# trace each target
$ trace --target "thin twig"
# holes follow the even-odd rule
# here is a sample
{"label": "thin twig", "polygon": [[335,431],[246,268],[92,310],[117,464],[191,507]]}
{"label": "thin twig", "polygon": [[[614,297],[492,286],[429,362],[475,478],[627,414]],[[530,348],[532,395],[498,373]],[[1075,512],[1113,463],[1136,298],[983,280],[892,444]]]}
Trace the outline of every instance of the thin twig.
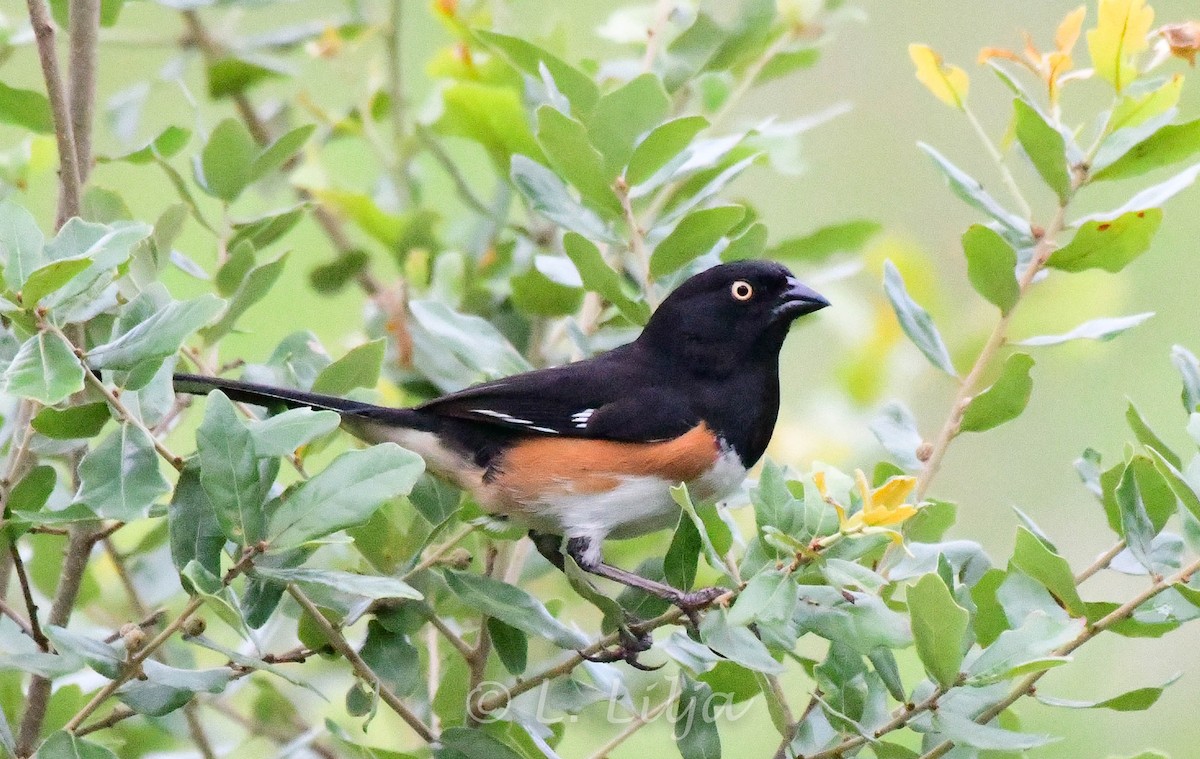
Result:
{"label": "thin twig", "polygon": [[446,541],[436,547],[431,551],[417,564],[402,575],[400,579],[407,580],[414,575],[439,563],[443,557],[477,529],[479,525],[466,525]]}
{"label": "thin twig", "polygon": [[48,645],[43,645],[44,636],[39,640],[40,631],[35,632],[30,623],[20,616],[18,612],[11,607],[5,602],[4,597],[0,594],[0,615],[6,616],[18,626],[23,633],[35,641],[43,651],[48,650]]}
{"label": "thin twig", "polygon": [[60,227],[68,217],[79,216],[81,199],[80,173],[77,161],[77,152],[65,87],[60,73],[54,39],[55,29],[46,4],[43,0],[27,0],[27,7],[32,28],[36,39],[40,63],[51,108],[60,163],[60,182],[61,190],[56,225]]}
{"label": "thin twig", "polygon": [[[518,680],[507,687],[490,693],[478,703],[480,714],[486,714],[501,709],[517,697],[538,687],[543,683],[569,673],[585,661],[618,643],[621,635],[615,632],[601,638],[594,643],[579,651],[574,652],[565,660],[559,663],[545,668],[527,678]],[[637,634],[644,634],[661,627],[679,622],[686,614],[676,607],[662,614],[644,622],[630,626],[631,631]],[[738,595],[736,591],[731,590],[714,599],[713,605],[727,605]]]}
{"label": "thin twig", "polygon": [[1075,576],[1074,580],[1077,587],[1101,570],[1107,568],[1113,559],[1125,549],[1127,542],[1123,539],[1118,541],[1111,547],[1097,558],[1094,562]]}
{"label": "thin twig", "polygon": [[[1188,582],[1200,569],[1200,559],[1185,567],[1169,578],[1161,578],[1128,601],[1099,620],[1086,627],[1076,638],[1052,652],[1052,656],[1067,656],[1099,634],[1115,624],[1128,618],[1142,605],[1163,591],[1177,584]],[[997,717],[1021,698],[1030,693],[1038,681],[1050,670],[1044,670],[1028,675],[1012,688],[1007,696],[981,712],[973,721],[981,724],[986,724]],[[944,755],[954,747],[954,741],[945,741],[921,755],[920,759],[936,759]]]}
{"label": "thin twig", "polygon": [[112,727],[121,722],[138,714],[139,713],[123,705],[119,705],[109,715],[102,719],[85,726],[79,728],[74,735],[81,737],[102,730]]}
{"label": "thin twig", "polygon": [[[67,723],[64,728],[68,732],[73,732],[121,686],[140,672],[142,663],[153,654],[184,626],[190,617],[204,605],[204,596],[198,594],[191,598],[177,617],[160,632],[127,660],[118,676],[111,680],[92,697]],[[247,548],[238,562],[226,572],[222,579],[222,586],[227,586],[250,566],[254,558],[266,548],[264,543]]]}
{"label": "thin twig", "polygon": [[1007,313],[1001,315],[967,375],[961,382],[949,414],[932,446],[930,454],[918,476],[916,495],[918,501],[922,499],[939,470],[948,446],[959,432],[963,414],[979,383],[1000,348],[1004,345],[1013,315],[1056,246],[1056,237],[1065,227],[1066,203],[1058,207],[1055,217],[1035,247],[1030,261],[1019,280],[1019,296],[1017,301]]}
{"label": "thin twig", "polygon": [[658,52],[661,47],[661,41],[674,6],[675,0],[658,0],[655,9],[654,19],[647,31],[646,49],[642,61],[642,72],[650,72],[653,68]]}
{"label": "thin twig", "polygon": [[997,167],[1004,183],[1023,216],[1027,220],[1031,220],[1033,214],[1032,209],[1020,189],[1007,165],[1003,156],[995,145],[970,107],[964,102],[962,106],[962,111],[988,153]]}
{"label": "thin twig", "polygon": [[[40,627],[37,614],[37,607],[34,601],[28,577],[21,557],[15,543],[10,543],[10,553],[13,567],[18,579],[18,584],[21,589],[29,619],[27,625],[30,635],[42,651],[50,651],[49,642]],[[13,616],[16,621],[20,622],[19,617]]]}
{"label": "thin twig", "polygon": [[348,661],[359,676],[368,682],[371,687],[377,690],[381,699],[424,740],[429,743],[436,741],[437,737],[429,726],[407,707],[404,703],[367,663],[360,656],[337,629],[327,620],[316,605],[293,583],[287,586],[288,593],[298,602],[331,645]]}
{"label": "thin twig", "polygon": [[681,695],[681,690],[675,687],[668,697],[651,709],[641,714],[635,714],[631,722],[619,733],[589,755],[589,759],[605,759],[617,748],[641,729],[655,719],[673,705]]}

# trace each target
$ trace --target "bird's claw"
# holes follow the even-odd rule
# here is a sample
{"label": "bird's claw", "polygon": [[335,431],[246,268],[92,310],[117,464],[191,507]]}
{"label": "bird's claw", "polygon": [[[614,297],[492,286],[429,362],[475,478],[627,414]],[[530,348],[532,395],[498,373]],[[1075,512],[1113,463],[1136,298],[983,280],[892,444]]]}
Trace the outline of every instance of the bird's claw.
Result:
{"label": "bird's claw", "polygon": [[655,671],[665,665],[660,664],[654,666],[642,664],[638,656],[652,647],[652,638],[648,632],[636,631],[623,626],[619,631],[620,642],[613,648],[590,655],[584,655],[585,660],[601,663],[611,663],[619,661],[623,661],[636,669],[643,671]]}
{"label": "bird's claw", "polygon": [[727,592],[726,588],[714,586],[688,592],[681,592],[677,595],[667,600],[684,612],[692,628],[698,629],[700,621],[698,611],[708,607],[718,598]]}

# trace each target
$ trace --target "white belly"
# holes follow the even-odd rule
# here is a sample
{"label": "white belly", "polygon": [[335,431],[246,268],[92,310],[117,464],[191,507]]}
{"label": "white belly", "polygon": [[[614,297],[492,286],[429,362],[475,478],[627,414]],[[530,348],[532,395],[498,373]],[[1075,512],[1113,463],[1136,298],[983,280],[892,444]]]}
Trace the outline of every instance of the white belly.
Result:
{"label": "white belly", "polygon": [[[589,537],[597,544],[607,537],[620,539],[633,537],[676,526],[681,510],[671,496],[670,489],[680,483],[653,476],[623,477],[616,487],[601,493],[577,493],[563,492],[548,496],[533,508],[528,508],[517,518],[539,531],[571,537]],[[703,476],[688,484],[692,497],[700,502],[718,500],[737,490],[747,473],[737,455],[731,449],[724,449],[711,469]]]}

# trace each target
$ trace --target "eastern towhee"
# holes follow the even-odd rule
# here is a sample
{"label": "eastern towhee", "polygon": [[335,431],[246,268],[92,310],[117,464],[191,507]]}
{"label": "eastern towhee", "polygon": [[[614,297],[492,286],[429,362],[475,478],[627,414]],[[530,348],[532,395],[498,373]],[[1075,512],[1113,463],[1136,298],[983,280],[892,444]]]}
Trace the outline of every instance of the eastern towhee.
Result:
{"label": "eastern towhee", "polygon": [[422,456],[431,472],[471,492],[485,510],[527,526],[538,550],[561,569],[564,537],[568,554],[586,571],[655,594],[689,611],[709,603],[722,589],[685,592],[604,563],[599,548],[605,537],[631,537],[675,525],[680,513],[668,490],[683,481],[697,499],[716,500],[732,493],[769,444],[780,402],[779,353],[792,320],[829,305],[826,299],[797,280],[783,265],[762,261],[742,261],[715,266],[688,279],[661,303],[636,341],[586,360],[482,383],[410,408],[393,408],[297,390],[187,374],[174,376],[178,392],[202,394],[218,388],[233,400],[262,406],[307,407],[337,411],[349,432],[370,443],[392,441]]}

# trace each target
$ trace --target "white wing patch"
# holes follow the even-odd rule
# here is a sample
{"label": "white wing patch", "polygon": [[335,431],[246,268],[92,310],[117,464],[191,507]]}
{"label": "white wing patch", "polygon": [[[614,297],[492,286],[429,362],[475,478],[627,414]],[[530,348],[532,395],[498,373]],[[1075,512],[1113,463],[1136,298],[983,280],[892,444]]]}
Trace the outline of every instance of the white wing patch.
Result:
{"label": "white wing patch", "polygon": [[513,416],[504,412],[488,409],[471,409],[470,413],[478,414],[494,418],[508,423],[525,426],[530,430],[552,434],[560,434],[558,430],[542,426],[534,425],[533,421]]}
{"label": "white wing patch", "polygon": [[587,424],[595,409],[588,408],[573,414],[571,418],[574,423],[576,428],[581,429],[586,428]]}

